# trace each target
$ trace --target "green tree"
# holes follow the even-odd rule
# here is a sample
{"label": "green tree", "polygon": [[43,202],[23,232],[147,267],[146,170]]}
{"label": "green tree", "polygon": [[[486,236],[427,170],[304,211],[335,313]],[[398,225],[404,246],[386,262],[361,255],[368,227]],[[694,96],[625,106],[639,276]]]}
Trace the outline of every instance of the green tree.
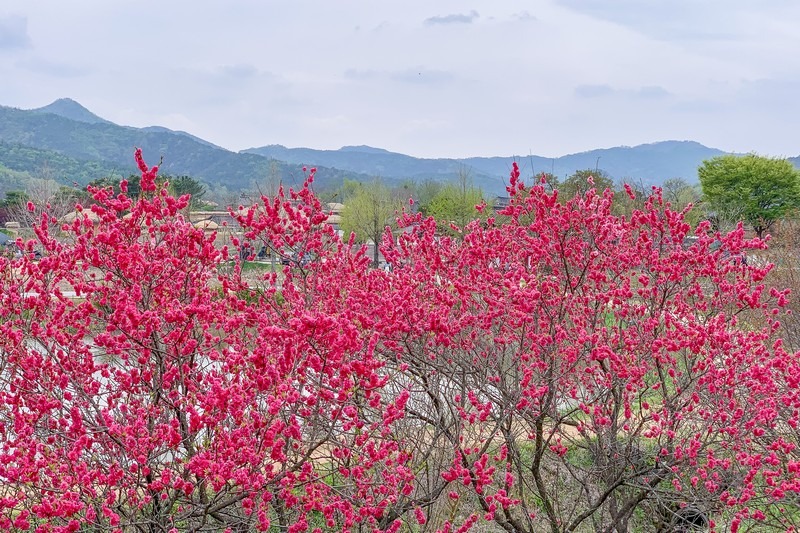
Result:
{"label": "green tree", "polygon": [[[111,187],[115,194],[119,194],[121,191],[120,187],[121,179],[114,177],[103,177],[91,181],[89,185],[94,187],[101,188]],[[128,195],[133,198],[138,197],[141,191],[140,182],[141,177],[138,175],[130,175],[129,177],[125,178],[128,183]]]}
{"label": "green tree", "polygon": [[354,234],[358,242],[365,243],[372,242],[374,246],[373,253],[373,265],[377,267],[379,262],[379,246],[386,227],[396,227],[396,217],[403,204],[379,178],[373,181],[365,184],[359,184],[345,202],[342,217],[341,227],[345,235]]}
{"label": "green tree", "polygon": [[[600,193],[608,188],[613,189],[614,185],[613,181],[604,171],[596,169],[586,169],[577,171],[572,175],[564,180],[559,187],[559,196],[562,201],[566,201],[573,198],[577,195],[582,197],[589,189],[594,189]],[[589,183],[590,176],[595,184]]]}
{"label": "green tree", "polygon": [[[641,180],[637,180],[626,178],[621,180],[615,191],[612,207],[612,212],[616,215],[630,217],[634,211],[645,209],[645,203],[651,192]],[[599,188],[597,192],[602,192]],[[634,195],[631,198],[630,194]]]}
{"label": "green tree", "polygon": [[[60,185],[52,180],[33,178],[27,185],[25,191],[11,191],[7,192],[4,200],[0,201],[0,207],[3,211],[2,215],[3,221],[14,221],[20,223],[24,228],[32,227],[32,224],[38,220],[44,211],[57,219],[74,210],[76,204],[82,202],[86,196],[81,189]],[[28,208],[28,201],[35,206],[34,211]]]}
{"label": "green tree", "polygon": [[0,207],[15,207],[26,204],[30,198],[28,194],[24,191],[13,190],[6,192],[4,200],[0,200]]}
{"label": "green tree", "polygon": [[203,204],[203,198],[206,193],[206,187],[197,180],[189,176],[183,175],[172,177],[167,177],[163,178],[169,183],[169,188],[175,197],[179,197],[188,194],[191,196],[189,204],[189,210],[195,210],[200,208]]}
{"label": "green tree", "polygon": [[[157,180],[159,184],[169,182],[169,192],[176,198],[186,194],[191,196],[189,206],[189,210],[195,210],[200,208],[203,204],[203,197],[207,194],[207,190],[206,186],[194,178],[186,175],[172,176],[167,175],[163,176],[159,176]],[[105,177],[91,181],[90,185],[97,187],[111,187],[116,195],[121,192],[120,185],[121,180],[114,177]],[[131,175],[126,179],[127,183],[127,194],[131,197],[138,197],[141,192],[140,179],[142,178],[138,175]]]}
{"label": "green tree", "polygon": [[662,193],[664,200],[669,202],[673,210],[680,211],[684,209],[690,204],[697,203],[700,199],[699,191],[682,178],[670,178],[665,180],[662,186]]}
{"label": "green tree", "polygon": [[483,214],[478,212],[475,207],[483,202],[483,196],[481,190],[476,188],[470,188],[465,190],[454,184],[447,184],[433,197],[424,213],[433,217],[442,224],[453,224],[462,227],[474,219],[481,218]]}
{"label": "green tree", "polygon": [[266,190],[262,193],[271,198],[275,197],[278,193],[278,191],[282,183],[282,176],[280,163],[276,160],[270,158],[268,172],[266,178],[266,184],[265,182]]}
{"label": "green tree", "polygon": [[343,178],[343,183],[339,189],[337,195],[342,203],[346,203],[357,196],[361,190],[363,186],[361,182],[347,178]]}
{"label": "green tree", "polygon": [[555,174],[548,172],[541,172],[541,173],[534,175],[531,181],[532,185],[542,184],[547,192],[551,192],[560,188],[561,184],[560,180]]}
{"label": "green tree", "polygon": [[444,187],[444,183],[428,178],[420,182],[411,182],[403,184],[403,192],[414,200],[414,205],[416,209],[424,215],[429,216],[431,215],[430,209],[431,203],[435,197],[439,194]]}
{"label": "green tree", "polygon": [[662,186],[662,192],[664,200],[670,203],[672,209],[676,211],[681,211],[691,204],[694,206],[685,216],[685,220],[693,227],[706,218],[704,214],[704,209],[702,201],[702,193],[699,184],[692,185],[682,178],[670,178],[665,181]]}
{"label": "green tree", "polygon": [[697,171],[708,211],[718,223],[724,219],[742,220],[749,223],[759,238],[790,211],[800,206],[800,173],[787,159],[763,157],[753,154],[743,156],[725,155],[704,161]]}
{"label": "green tree", "polygon": [[447,227],[450,223],[462,228],[475,218],[484,218],[489,215],[485,212],[479,213],[475,207],[484,201],[483,193],[480,188],[474,186],[469,172],[461,170],[457,182],[444,185],[431,199],[424,211],[426,215],[432,216],[439,222],[442,227]]}
{"label": "green tree", "polygon": [[29,199],[28,195],[24,191],[13,190],[5,192],[5,198],[0,201],[0,224],[5,224],[3,223],[14,221],[21,206],[25,205]]}

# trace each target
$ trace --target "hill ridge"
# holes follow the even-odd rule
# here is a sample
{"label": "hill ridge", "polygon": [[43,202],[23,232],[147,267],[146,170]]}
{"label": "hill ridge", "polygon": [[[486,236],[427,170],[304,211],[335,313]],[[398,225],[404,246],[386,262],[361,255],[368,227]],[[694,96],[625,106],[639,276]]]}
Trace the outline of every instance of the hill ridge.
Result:
{"label": "hill ridge", "polygon": [[[209,184],[235,191],[250,189],[267,178],[291,185],[302,183],[303,166],[318,167],[316,185],[323,187],[336,187],[345,177],[361,181],[380,176],[390,181],[415,180],[450,181],[466,173],[489,194],[504,194],[505,182],[513,162],[519,162],[524,179],[549,171],[562,179],[578,170],[597,169],[616,179],[633,179],[647,185],[658,185],[668,178],[681,177],[692,183],[697,183],[696,169],[704,160],[727,152],[691,140],[666,140],[635,145],[600,148],[554,157],[531,155],[489,156],[457,158],[420,158],[364,144],[343,146],[335,150],[320,150],[302,147],[292,148],[277,144],[231,151],[188,133],[159,126],[140,128],[118,125],[96,115],[73,99],[61,98],[43,107],[28,111],[0,105],[0,142],[38,150],[36,158],[49,151],[69,159],[64,168],[73,171],[80,162],[94,162],[94,172],[101,168],[130,168],[134,146],[142,148],[150,161],[163,156],[162,170],[167,173],[191,175]],[[20,172],[31,171],[25,157],[6,161],[0,160],[0,165],[19,165],[13,171]],[[800,156],[788,159],[800,166]]]}
{"label": "hill ridge", "polygon": [[29,110],[38,113],[49,113],[80,122],[91,124],[103,123],[112,124],[111,122],[96,115],[76,101],[70,98],[60,98],[47,105],[39,108]]}

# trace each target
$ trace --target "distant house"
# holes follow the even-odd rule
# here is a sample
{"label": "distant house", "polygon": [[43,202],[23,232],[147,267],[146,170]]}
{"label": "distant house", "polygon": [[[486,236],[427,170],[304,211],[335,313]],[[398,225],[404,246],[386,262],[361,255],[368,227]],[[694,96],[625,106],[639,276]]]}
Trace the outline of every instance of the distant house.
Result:
{"label": "distant house", "polygon": [[330,202],[326,204],[328,211],[328,218],[326,222],[332,226],[338,232],[341,228],[342,217],[341,215],[344,208],[344,204],[335,202]]}
{"label": "distant house", "polygon": [[492,205],[495,212],[497,212],[511,205],[511,197],[505,196],[496,196]]}
{"label": "distant house", "polygon": [[[237,213],[245,218],[247,213],[251,206],[242,206],[232,212],[225,210],[203,211],[191,211],[188,215],[189,220],[194,227],[209,232],[222,231],[224,235],[220,235],[217,243],[227,243],[227,239],[232,235],[240,233],[240,228],[236,218]],[[340,234],[341,215],[344,205],[340,203],[332,202],[324,205],[328,217],[326,223],[330,225]],[[256,205],[256,209],[263,209],[263,206]]]}
{"label": "distant house", "polygon": [[191,211],[189,214],[189,220],[195,227],[211,231],[216,230],[224,226],[228,226],[232,228],[237,228],[238,226],[235,220],[228,211],[219,210],[217,211]]}
{"label": "distant house", "polygon": [[101,217],[90,209],[85,209],[81,211],[73,211],[65,215],[58,220],[62,224],[71,224],[77,219],[82,219],[86,218],[93,222],[99,222]]}
{"label": "distant house", "polygon": [[195,228],[204,230],[205,231],[215,231],[219,229],[219,224],[213,220],[208,219],[204,220],[201,220],[192,224]]}

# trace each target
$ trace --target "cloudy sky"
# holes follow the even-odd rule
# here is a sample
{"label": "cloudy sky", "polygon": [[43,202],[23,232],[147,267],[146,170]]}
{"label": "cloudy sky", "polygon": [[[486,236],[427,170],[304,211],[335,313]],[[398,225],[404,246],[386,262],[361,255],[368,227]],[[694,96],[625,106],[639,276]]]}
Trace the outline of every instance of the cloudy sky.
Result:
{"label": "cloudy sky", "polygon": [[232,150],[268,144],[334,149],[343,145],[366,144],[423,157],[533,154],[551,157],[597,148],[685,138],[725,150],[787,156],[800,155],[800,3],[795,0],[460,0],[226,0],[3,0],[0,4],[0,104],[22,108],[40,107],[60,97],[71,97],[106,119],[132,126],[160,125],[187,131]]}

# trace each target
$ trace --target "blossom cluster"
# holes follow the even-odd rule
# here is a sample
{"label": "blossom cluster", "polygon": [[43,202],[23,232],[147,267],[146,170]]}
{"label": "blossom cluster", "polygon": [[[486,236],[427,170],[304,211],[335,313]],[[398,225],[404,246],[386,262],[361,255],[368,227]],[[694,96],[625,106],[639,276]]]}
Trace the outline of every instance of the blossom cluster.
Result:
{"label": "blossom cluster", "polygon": [[137,198],[93,188],[93,203],[68,225],[43,214],[34,231],[44,257],[0,258],[0,529],[62,533],[92,526],[105,530],[196,531],[351,531],[355,529],[467,531],[489,521],[509,531],[624,529],[645,510],[656,526],[676,529],[689,522],[734,530],[744,524],[791,529],[800,485],[797,426],[800,419],[800,364],[775,335],[788,292],[767,286],[771,266],[746,265],[729,259],[766,243],[747,239],[742,228],[721,236],[702,223],[694,229],[655,192],[628,218],[612,214],[613,193],[591,191],[564,202],[540,185],[527,188],[513,167],[510,206],[449,233],[419,214],[402,212],[399,233],[386,232],[382,251],[392,270],[372,269],[365,250],[331,231],[322,205],[312,191],[313,171],[301,190],[284,190],[234,214],[240,227],[230,246],[313,257],[254,280],[243,277],[241,255],[220,244],[221,235],[193,227],[185,216],[188,198],[172,198],[137,150],[143,194]]}

